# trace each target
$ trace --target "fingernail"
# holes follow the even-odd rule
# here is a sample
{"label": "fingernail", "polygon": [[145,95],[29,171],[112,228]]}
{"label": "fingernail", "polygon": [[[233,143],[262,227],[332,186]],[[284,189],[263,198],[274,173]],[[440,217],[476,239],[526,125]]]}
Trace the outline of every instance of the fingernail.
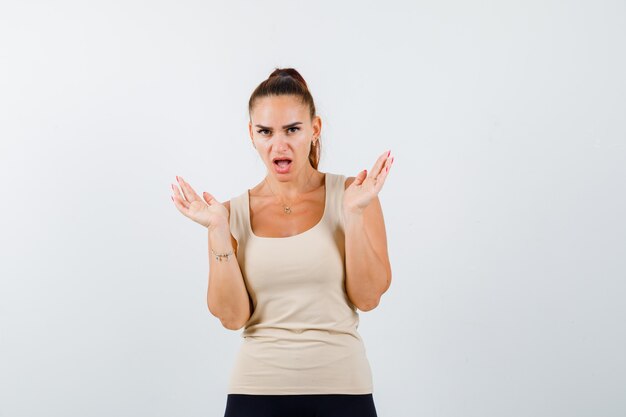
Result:
{"label": "fingernail", "polygon": [[390,149],[387,154],[387,157],[389,157],[390,153]]}

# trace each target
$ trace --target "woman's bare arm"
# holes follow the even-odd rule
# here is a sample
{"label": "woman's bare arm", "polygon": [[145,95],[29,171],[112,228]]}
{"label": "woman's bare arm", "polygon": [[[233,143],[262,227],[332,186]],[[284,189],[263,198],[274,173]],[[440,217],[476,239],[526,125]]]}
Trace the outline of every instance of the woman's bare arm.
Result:
{"label": "woman's bare arm", "polygon": [[[208,233],[209,261],[209,280],[207,298],[207,305],[211,314],[220,319],[223,326],[231,330],[237,330],[244,326],[251,314],[251,305],[250,300],[239,265],[236,258],[237,250],[237,243],[231,233],[229,225],[225,225],[216,228]],[[211,249],[217,253],[227,253],[232,251],[233,255],[218,261],[213,254]],[[230,211],[230,202],[225,202],[225,207]]]}
{"label": "woman's bare arm", "polygon": [[[390,286],[392,273],[387,248],[387,242],[383,214],[379,199],[375,197],[372,202],[363,212],[355,213],[344,213],[345,223],[346,288],[347,294],[353,304],[361,311],[370,311],[378,305],[382,295]],[[354,181],[354,177],[349,177],[346,183],[346,188]]]}

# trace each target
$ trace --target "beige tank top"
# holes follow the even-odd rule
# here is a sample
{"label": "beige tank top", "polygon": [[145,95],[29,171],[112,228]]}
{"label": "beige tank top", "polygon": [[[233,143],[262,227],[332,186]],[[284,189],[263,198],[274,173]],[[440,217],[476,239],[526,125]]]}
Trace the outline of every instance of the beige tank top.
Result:
{"label": "beige tank top", "polygon": [[254,235],[251,229],[248,190],[230,201],[230,231],[238,242],[237,260],[253,304],[253,312],[242,333],[242,340],[229,381],[228,393],[285,395],[292,394],[373,394],[372,374],[363,341],[358,331],[359,315],[347,296],[345,289],[345,265],[344,222],[342,209],[345,175],[325,173],[325,204],[322,219],[313,227],[297,235],[286,237],[261,237]]}

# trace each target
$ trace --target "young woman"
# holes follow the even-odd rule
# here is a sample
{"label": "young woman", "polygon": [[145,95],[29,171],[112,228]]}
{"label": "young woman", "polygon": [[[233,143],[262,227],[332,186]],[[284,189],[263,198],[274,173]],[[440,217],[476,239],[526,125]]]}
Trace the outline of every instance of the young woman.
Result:
{"label": "young woman", "polygon": [[256,185],[223,204],[206,191],[201,197],[180,177],[176,177],[180,189],[172,184],[174,204],[182,214],[208,228],[209,264],[208,309],[229,330],[242,329],[243,341],[230,377],[225,417],[332,417],[376,417],[372,376],[363,340],[357,331],[359,316],[356,310],[369,311],[376,307],[392,281],[383,216],[378,195],[384,184],[393,161],[389,150],[378,157],[369,173],[365,169],[353,177],[319,171],[321,122],[306,82],[294,68],[277,69],[255,89],[249,101],[249,131],[252,144],[267,168],[266,176]]}

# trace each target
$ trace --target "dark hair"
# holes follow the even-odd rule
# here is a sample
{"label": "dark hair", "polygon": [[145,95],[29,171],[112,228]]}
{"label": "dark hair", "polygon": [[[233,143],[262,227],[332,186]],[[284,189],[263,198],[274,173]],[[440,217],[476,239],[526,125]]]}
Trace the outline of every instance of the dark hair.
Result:
{"label": "dark hair", "polygon": [[[269,96],[292,95],[299,97],[302,103],[308,105],[311,121],[315,117],[316,113],[315,105],[311,94],[305,81],[298,71],[292,68],[276,68],[267,79],[260,83],[253,92],[249,100],[249,116],[251,120],[251,113],[256,100],[263,97]],[[308,159],[313,168],[318,168],[321,151],[321,143],[319,137],[315,145],[311,145]]]}

